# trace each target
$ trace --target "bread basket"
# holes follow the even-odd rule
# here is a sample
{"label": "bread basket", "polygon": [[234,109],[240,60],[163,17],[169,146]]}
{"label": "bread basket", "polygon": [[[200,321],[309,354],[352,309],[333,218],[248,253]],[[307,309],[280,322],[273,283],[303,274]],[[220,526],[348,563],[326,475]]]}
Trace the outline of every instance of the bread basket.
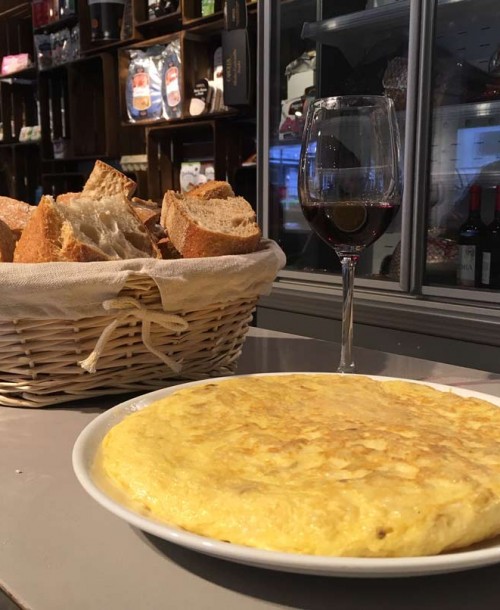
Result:
{"label": "bread basket", "polygon": [[284,264],[284,254],[273,241],[263,240],[258,250],[252,254],[196,259],[168,260],[139,259],[97,263],[1,264],[2,295],[0,302],[0,406],[40,407],[102,395],[151,390],[182,381],[231,374],[234,370],[259,296],[269,292],[278,271]]}

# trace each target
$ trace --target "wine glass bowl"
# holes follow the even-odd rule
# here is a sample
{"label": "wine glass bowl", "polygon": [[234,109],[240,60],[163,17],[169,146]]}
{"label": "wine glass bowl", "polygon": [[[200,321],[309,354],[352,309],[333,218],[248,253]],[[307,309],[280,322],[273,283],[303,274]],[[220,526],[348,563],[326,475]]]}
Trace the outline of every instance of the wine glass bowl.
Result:
{"label": "wine glass bowl", "polygon": [[318,99],[310,104],[303,134],[299,171],[299,195],[303,213],[314,232],[335,250],[342,263],[343,291],[342,346],[339,372],[353,372],[355,367],[352,357],[352,306],[354,271],[356,263],[363,250],[377,240],[386,230],[401,204],[401,184],[399,166],[400,153],[399,134],[393,102],[386,96],[361,96],[341,96]]}

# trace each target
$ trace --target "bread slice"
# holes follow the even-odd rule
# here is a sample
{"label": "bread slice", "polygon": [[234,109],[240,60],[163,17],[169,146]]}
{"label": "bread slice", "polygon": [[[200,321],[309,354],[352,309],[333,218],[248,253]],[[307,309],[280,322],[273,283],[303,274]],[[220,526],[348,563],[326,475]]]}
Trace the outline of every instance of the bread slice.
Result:
{"label": "bread slice", "polygon": [[156,225],[160,223],[160,214],[161,210],[156,202],[149,200],[143,200],[134,196],[130,202],[136,213],[149,230],[153,232],[155,229]]}
{"label": "bread slice", "polygon": [[165,236],[161,238],[157,241],[157,245],[161,253],[163,259],[178,259],[182,258],[181,254],[174,247],[170,238]]}
{"label": "bread slice", "polygon": [[211,180],[195,187],[185,194],[190,197],[195,197],[206,200],[213,199],[226,199],[229,197],[233,197],[236,195],[228,182]]}
{"label": "bread slice", "polygon": [[[193,188],[186,194],[177,193],[177,197],[184,197],[197,198],[208,202],[211,199],[226,199],[229,197],[234,197],[235,195],[230,184],[224,181],[208,181],[208,182]],[[169,203],[169,197],[165,196],[164,197],[161,208],[160,224],[165,228],[167,210],[166,209]],[[167,193],[174,193],[174,191],[167,191]]]}
{"label": "bread slice", "polygon": [[83,189],[83,194],[93,197],[97,199],[114,195],[123,195],[129,198],[133,195],[137,187],[135,182],[116,169],[101,161],[97,160],[91,173]]}
{"label": "bread slice", "polygon": [[64,261],[82,262],[114,260],[136,258],[161,258],[161,254],[149,232],[134,212],[127,199],[122,194],[97,200],[83,195],[64,204],[55,202],[52,197],[44,196],[30,219],[16,247],[14,255],[14,262],[34,263]]}
{"label": "bread slice", "polygon": [[230,197],[226,199],[212,199],[208,202],[203,200],[179,195],[170,190],[165,195],[164,201],[166,213],[165,222],[165,229],[174,247],[186,258],[217,256],[232,254],[250,253],[256,249],[261,237],[261,232],[256,222],[255,213],[249,203],[243,197]]}
{"label": "bread slice", "polygon": [[0,262],[12,262],[13,258],[16,241],[13,233],[7,224],[0,220]]}
{"label": "bread slice", "polygon": [[36,207],[21,201],[4,196],[0,196],[0,220],[6,224],[12,231],[16,240],[20,238],[21,234],[25,227],[31,214]]}

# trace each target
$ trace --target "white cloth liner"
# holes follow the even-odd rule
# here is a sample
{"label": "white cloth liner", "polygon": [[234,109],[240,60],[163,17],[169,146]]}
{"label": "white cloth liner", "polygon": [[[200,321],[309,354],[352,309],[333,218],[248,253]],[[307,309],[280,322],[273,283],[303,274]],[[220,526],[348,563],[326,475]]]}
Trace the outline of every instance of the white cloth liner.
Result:
{"label": "white cloth liner", "polygon": [[5,263],[0,264],[0,319],[73,319],[105,315],[104,302],[117,298],[130,276],[137,274],[151,277],[158,286],[164,312],[172,312],[200,309],[213,304],[237,299],[242,296],[268,294],[278,271],[285,265],[285,256],[277,244],[270,240],[263,240],[258,251],[250,254],[193,259],[168,260],[140,259],[87,263],[41,263],[37,264]]}
{"label": "white cloth liner", "polygon": [[[245,297],[252,298],[269,293],[277,273],[285,264],[285,255],[276,243],[270,240],[263,240],[258,250],[252,254],[193,259],[167,260],[139,259],[89,263],[44,263],[38,264],[4,263],[0,264],[0,320],[47,319],[60,319],[77,320],[83,318],[107,315],[115,316],[103,331],[90,355],[78,364],[89,372],[95,372],[100,358],[113,331],[130,317],[140,320],[142,325],[142,340],[145,346],[175,373],[181,373],[182,365],[152,346],[150,336],[151,324],[155,323],[172,332],[188,331],[188,322],[173,312],[193,311]],[[130,276],[149,276],[158,285],[163,311],[146,307],[138,299],[119,295]]]}

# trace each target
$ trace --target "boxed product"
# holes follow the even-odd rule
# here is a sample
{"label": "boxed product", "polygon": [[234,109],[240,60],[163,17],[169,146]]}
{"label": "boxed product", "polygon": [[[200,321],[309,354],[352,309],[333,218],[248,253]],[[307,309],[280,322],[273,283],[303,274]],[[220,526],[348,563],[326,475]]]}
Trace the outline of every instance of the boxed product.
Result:
{"label": "boxed product", "polygon": [[222,32],[223,64],[224,72],[223,76],[224,90],[224,103],[228,106],[241,106],[250,105],[253,99],[252,72],[252,68],[250,44],[248,33],[246,29],[236,29]]}
{"label": "boxed product", "polygon": [[224,5],[224,12],[225,28],[226,30],[245,29],[247,28],[247,11],[246,0],[225,0]]}
{"label": "boxed product", "polygon": [[20,54],[3,56],[2,60],[1,69],[1,75],[6,75],[14,73],[22,70],[29,67],[31,63],[28,53],[22,53]]}

